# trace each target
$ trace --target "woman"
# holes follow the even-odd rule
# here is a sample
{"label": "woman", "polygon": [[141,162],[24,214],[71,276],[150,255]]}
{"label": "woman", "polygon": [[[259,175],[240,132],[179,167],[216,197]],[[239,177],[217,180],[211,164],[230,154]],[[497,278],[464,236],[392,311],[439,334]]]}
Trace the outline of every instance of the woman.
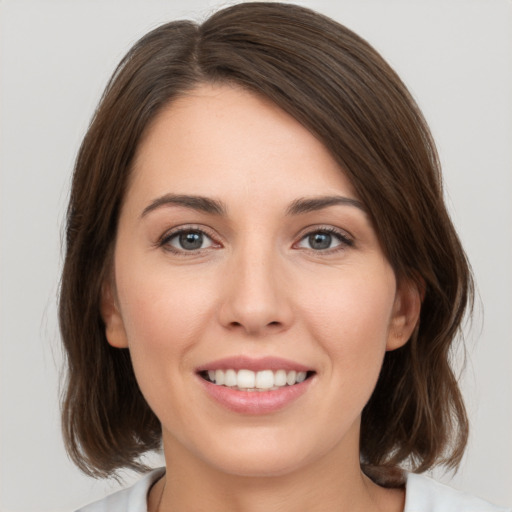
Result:
{"label": "woman", "polygon": [[223,9],[200,25],[176,21],[152,31],[132,48],[110,82],[78,155],[68,212],[67,247],[60,301],[61,330],[69,361],[69,377],[62,415],[68,450],[79,467],[93,476],[107,476],[124,467],[143,469],[138,457],[163,445],[167,468],[151,472],[134,487],[83,510],[378,510],[410,512],[420,510],[500,510],[477,499],[459,494],[416,474],[440,464],[456,468],[467,440],[467,420],[460,392],[448,361],[448,352],[473,291],[468,264],[443,203],[438,162],[434,145],[420,112],[399,78],[369,45],[347,29],[314,12],[288,4],[247,3]]}

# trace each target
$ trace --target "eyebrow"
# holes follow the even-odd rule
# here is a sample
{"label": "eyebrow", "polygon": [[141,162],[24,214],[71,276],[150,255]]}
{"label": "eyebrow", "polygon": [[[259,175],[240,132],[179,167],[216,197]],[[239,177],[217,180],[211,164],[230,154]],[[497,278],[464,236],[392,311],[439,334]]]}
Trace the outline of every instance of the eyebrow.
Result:
{"label": "eyebrow", "polygon": [[287,215],[297,215],[325,209],[331,206],[342,205],[346,205],[355,207],[367,213],[367,209],[361,202],[356,199],[340,196],[320,196],[322,197],[304,198],[299,198],[291,203],[287,210]]}
{"label": "eyebrow", "polygon": [[206,213],[218,215],[226,215],[226,208],[221,201],[202,196],[167,194],[152,201],[143,211],[141,215],[141,218],[145,216],[149,213],[163,206],[168,206],[175,205],[180,206]]}
{"label": "eyebrow", "polygon": [[[160,207],[173,205],[180,206],[206,213],[222,216],[226,215],[227,209],[221,201],[203,196],[176,194],[166,194],[152,201],[142,212],[141,218]],[[294,200],[287,209],[286,215],[297,215],[325,209],[331,206],[342,205],[346,205],[355,207],[366,213],[368,211],[361,202],[355,199],[342,196],[320,196],[322,197],[302,198]]]}

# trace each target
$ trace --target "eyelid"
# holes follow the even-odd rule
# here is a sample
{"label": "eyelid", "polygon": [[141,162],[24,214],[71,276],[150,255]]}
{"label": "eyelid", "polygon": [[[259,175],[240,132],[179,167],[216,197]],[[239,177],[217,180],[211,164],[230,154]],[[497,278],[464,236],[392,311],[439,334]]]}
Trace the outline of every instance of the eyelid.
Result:
{"label": "eyelid", "polygon": [[168,243],[171,239],[182,233],[189,232],[199,232],[211,240],[214,248],[222,247],[219,237],[214,234],[212,230],[203,225],[191,224],[186,224],[182,225],[176,226],[164,232],[158,239],[154,245],[174,254],[181,255],[196,255],[211,248],[211,247],[188,251],[179,249],[172,246]]}
{"label": "eyelid", "polygon": [[[297,236],[297,240],[292,247],[303,250],[326,254],[344,250],[355,245],[354,237],[345,230],[329,225],[314,225],[304,228]],[[168,245],[169,241],[181,233],[188,232],[197,232],[201,233],[212,241],[213,248],[218,248],[223,246],[217,234],[212,230],[204,225],[192,224],[183,224],[166,230],[157,240],[154,245],[159,248],[162,248],[172,253],[179,255],[196,255],[212,248],[210,247],[194,250],[181,250]],[[297,247],[300,242],[306,237],[318,232],[331,234],[337,238],[340,244],[330,249],[319,250]]]}
{"label": "eyelid", "polygon": [[344,230],[330,225],[317,225],[313,226],[309,226],[301,231],[298,236],[298,241],[293,244],[296,246],[307,237],[315,233],[327,233],[333,235],[338,239],[340,243],[339,245],[329,249],[319,250],[299,247],[297,248],[318,253],[322,253],[326,254],[347,249],[347,247],[353,247],[355,243],[354,237]]}

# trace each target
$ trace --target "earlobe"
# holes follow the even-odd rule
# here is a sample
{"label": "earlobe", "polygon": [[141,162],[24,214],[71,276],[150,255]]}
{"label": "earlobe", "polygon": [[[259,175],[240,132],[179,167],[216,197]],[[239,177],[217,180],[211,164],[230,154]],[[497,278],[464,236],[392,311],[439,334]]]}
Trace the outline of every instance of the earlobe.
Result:
{"label": "earlobe", "polygon": [[105,325],[105,333],[108,343],[112,346],[118,348],[127,348],[128,346],[127,338],[122,317],[119,310],[112,284],[106,281],[102,286],[100,312]]}
{"label": "earlobe", "polygon": [[411,280],[402,280],[397,287],[395,299],[386,348],[388,352],[399,348],[405,345],[419,324],[421,305],[424,295],[424,287],[420,288],[418,284]]}

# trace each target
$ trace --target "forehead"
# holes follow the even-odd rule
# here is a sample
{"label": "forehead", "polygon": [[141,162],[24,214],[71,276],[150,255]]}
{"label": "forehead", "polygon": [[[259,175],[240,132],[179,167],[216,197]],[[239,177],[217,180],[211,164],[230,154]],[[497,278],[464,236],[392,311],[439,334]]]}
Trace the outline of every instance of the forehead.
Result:
{"label": "forehead", "polygon": [[145,133],[137,151],[129,193],[134,191],[147,196],[164,193],[192,193],[236,198],[245,195],[267,197],[277,190],[294,195],[311,195],[343,193],[348,196],[356,197],[352,185],[340,167],[322,143],[295,119],[267,99],[236,86],[228,85],[201,85],[168,104],[156,117]]}

